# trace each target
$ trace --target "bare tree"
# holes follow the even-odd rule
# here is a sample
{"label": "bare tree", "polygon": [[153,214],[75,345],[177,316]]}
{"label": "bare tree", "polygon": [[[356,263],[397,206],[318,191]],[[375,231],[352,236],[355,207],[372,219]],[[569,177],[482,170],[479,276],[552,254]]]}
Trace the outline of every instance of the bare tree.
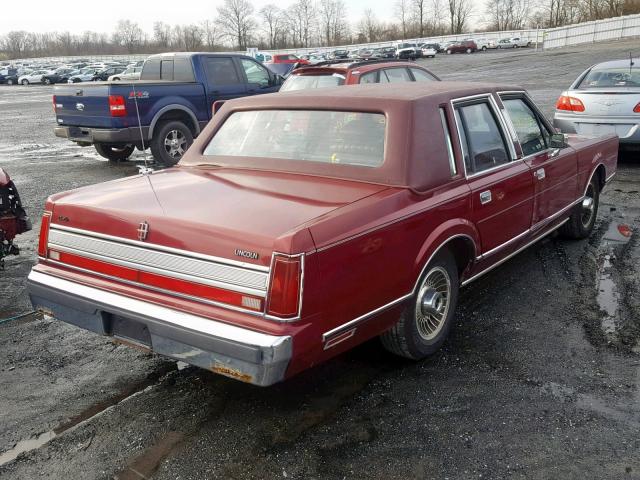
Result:
{"label": "bare tree", "polygon": [[529,0],[489,0],[486,6],[486,12],[488,20],[488,24],[491,29],[499,31],[519,29],[523,27],[529,16],[530,12],[530,4]]}
{"label": "bare tree", "polygon": [[309,47],[316,32],[316,28],[317,24],[316,19],[317,12],[313,0],[297,0],[287,11],[287,22],[294,39],[294,44],[303,47]]}
{"label": "bare tree", "polygon": [[269,48],[273,49],[277,48],[278,36],[279,38],[282,22],[282,10],[273,4],[267,4],[261,9],[259,13],[263,23],[263,29],[267,36],[267,43]]}
{"label": "bare tree", "polygon": [[408,33],[410,26],[410,9],[409,0],[396,0],[396,3],[394,4],[395,16],[399,21],[403,39],[408,38]]}
{"label": "bare tree", "polygon": [[346,18],[346,9],[344,0],[321,0],[319,14],[320,14],[321,28],[324,44],[328,46],[340,44],[347,33],[348,29]]}
{"label": "bare tree", "polygon": [[371,9],[365,9],[363,16],[360,21],[358,27],[361,38],[366,42],[374,42],[378,41],[382,30],[383,30],[381,25],[377,18]]}
{"label": "bare tree", "polygon": [[126,48],[127,52],[132,53],[139,49],[145,37],[145,34],[138,24],[129,20],[121,20],[117,22],[116,30],[113,35],[113,42]]}
{"label": "bare tree", "polygon": [[450,33],[453,34],[459,34],[463,32],[470,16],[473,10],[473,5],[470,0],[448,0],[449,15]]}
{"label": "bare tree", "polygon": [[12,31],[6,34],[2,43],[3,45],[3,49],[7,51],[10,57],[15,58],[19,58],[25,53],[27,45],[28,32],[24,31]]}
{"label": "bare tree", "polygon": [[174,27],[174,41],[180,50],[189,51],[195,51],[200,49],[202,45],[203,32],[198,25],[191,24],[189,25],[178,25]]}
{"label": "bare tree", "polygon": [[417,36],[421,38],[425,36],[425,18],[426,10],[425,12],[426,4],[426,0],[412,0],[412,5],[413,15],[417,29]]}
{"label": "bare tree", "polygon": [[153,28],[153,37],[154,41],[158,46],[162,48],[166,48],[170,46],[171,39],[172,35],[171,30],[171,26],[163,22],[158,21],[154,23]]}
{"label": "bare tree", "polygon": [[247,0],[224,0],[224,5],[217,7],[218,16],[217,21],[221,29],[223,35],[230,39],[236,45],[242,49],[246,49],[256,26],[256,23],[252,16],[254,9],[253,5]]}
{"label": "bare tree", "polygon": [[200,26],[202,33],[202,37],[204,44],[208,50],[216,50],[217,46],[219,34],[216,25],[212,20],[206,20],[201,22]]}

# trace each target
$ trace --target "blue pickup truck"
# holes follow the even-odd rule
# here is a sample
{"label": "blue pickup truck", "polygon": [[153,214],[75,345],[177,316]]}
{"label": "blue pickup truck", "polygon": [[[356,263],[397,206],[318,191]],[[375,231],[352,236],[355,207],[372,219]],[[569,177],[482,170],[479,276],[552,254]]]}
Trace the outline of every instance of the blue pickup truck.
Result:
{"label": "blue pickup truck", "polygon": [[57,125],[54,131],[57,136],[69,139],[82,146],[94,145],[100,155],[112,161],[126,160],[136,149],[150,148],[158,164],[168,166],[176,164],[211,117],[213,103],[239,97],[279,91],[283,79],[249,56],[235,54],[190,53],[166,53],[149,57],[143,67],[139,82],[92,82],[55,86],[53,101]]}

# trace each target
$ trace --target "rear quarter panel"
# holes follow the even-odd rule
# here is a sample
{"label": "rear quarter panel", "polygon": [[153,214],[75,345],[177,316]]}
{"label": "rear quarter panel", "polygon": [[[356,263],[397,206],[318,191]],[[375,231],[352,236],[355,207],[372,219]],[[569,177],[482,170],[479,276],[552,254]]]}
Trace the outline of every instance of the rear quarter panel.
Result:
{"label": "rear quarter panel", "polygon": [[606,181],[608,179],[616,172],[619,146],[619,138],[615,135],[610,135],[599,137],[583,137],[575,135],[569,135],[569,145],[576,150],[578,165],[578,184],[579,196],[583,195],[590,180],[597,168],[601,165],[604,167]]}

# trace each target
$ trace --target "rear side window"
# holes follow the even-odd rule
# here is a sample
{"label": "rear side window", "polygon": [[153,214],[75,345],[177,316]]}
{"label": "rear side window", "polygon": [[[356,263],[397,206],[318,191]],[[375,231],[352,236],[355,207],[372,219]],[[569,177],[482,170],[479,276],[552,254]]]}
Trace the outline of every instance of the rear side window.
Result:
{"label": "rear side window", "polygon": [[234,66],[233,59],[229,57],[208,57],[203,60],[208,81],[210,85],[232,85],[241,83]]}
{"label": "rear side window", "polygon": [[388,83],[395,83],[408,82],[412,81],[406,68],[389,68],[391,69],[386,69],[381,72],[380,71],[381,79],[380,83],[385,83],[382,79],[386,74],[386,79]]}
{"label": "rear side window", "polygon": [[372,71],[361,76],[360,79],[360,84],[369,84],[378,83],[378,71]]}
{"label": "rear side window", "polygon": [[410,68],[411,72],[416,82],[428,82],[437,81],[437,80],[434,76],[423,70],[415,68]]}
{"label": "rear side window", "polygon": [[545,130],[541,126],[536,114],[531,109],[522,99],[503,99],[503,103],[520,142],[524,156],[532,155],[540,152],[546,149]]}
{"label": "rear side window", "polygon": [[455,111],[459,129],[467,174],[475,174],[508,163],[510,159],[505,139],[494,112],[489,103],[483,102],[458,106]]}
{"label": "rear side window", "polygon": [[144,63],[143,70],[141,76],[141,80],[156,80],[160,79],[160,60],[152,59],[154,60],[148,60]]}
{"label": "rear side window", "polygon": [[160,79],[163,80],[173,80],[174,76],[174,60],[161,60]]}
{"label": "rear side window", "polygon": [[190,58],[180,58],[178,57],[174,59],[174,80],[182,82],[194,82],[195,80],[192,64]]}

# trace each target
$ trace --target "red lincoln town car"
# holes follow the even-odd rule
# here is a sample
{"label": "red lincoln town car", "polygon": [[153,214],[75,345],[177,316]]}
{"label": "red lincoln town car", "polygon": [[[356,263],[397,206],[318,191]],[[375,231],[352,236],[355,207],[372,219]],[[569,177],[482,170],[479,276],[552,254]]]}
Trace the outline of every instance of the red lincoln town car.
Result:
{"label": "red lincoln town car", "polygon": [[396,90],[384,85],[328,88],[244,98],[226,102],[176,167],[54,195],[46,201],[38,251],[40,260],[29,275],[29,291],[33,305],[63,321],[247,382],[269,386],[378,335],[390,351],[417,360],[435,352],[443,343],[453,323],[459,289],[556,229],[571,238],[587,238],[594,226],[600,192],[616,171],[618,144],[617,136],[582,137],[557,134],[523,89],[489,84],[435,82],[406,84]]}

